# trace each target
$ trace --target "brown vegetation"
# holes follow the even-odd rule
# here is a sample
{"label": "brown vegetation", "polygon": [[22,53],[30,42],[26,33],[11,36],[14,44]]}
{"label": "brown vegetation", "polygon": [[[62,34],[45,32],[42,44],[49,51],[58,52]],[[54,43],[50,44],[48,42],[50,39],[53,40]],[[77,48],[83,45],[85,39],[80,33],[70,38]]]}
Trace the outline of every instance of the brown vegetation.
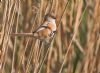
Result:
{"label": "brown vegetation", "polygon": [[[100,73],[100,22],[100,0],[0,0],[0,73]],[[49,45],[47,45],[43,42],[33,37],[32,36],[32,32],[39,26],[40,26],[43,21],[44,15],[48,13],[53,13],[58,16],[58,22],[56,22],[60,25],[57,27],[57,32],[52,40],[51,40]]]}

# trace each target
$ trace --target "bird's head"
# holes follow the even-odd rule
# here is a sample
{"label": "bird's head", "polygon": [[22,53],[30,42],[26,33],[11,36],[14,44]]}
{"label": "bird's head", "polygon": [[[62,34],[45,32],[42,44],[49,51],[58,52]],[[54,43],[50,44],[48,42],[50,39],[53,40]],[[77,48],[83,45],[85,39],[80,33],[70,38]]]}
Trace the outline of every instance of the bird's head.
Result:
{"label": "bird's head", "polygon": [[58,16],[53,14],[48,14],[50,13],[46,14],[44,17],[44,20],[54,22],[55,22],[57,26],[58,22]]}

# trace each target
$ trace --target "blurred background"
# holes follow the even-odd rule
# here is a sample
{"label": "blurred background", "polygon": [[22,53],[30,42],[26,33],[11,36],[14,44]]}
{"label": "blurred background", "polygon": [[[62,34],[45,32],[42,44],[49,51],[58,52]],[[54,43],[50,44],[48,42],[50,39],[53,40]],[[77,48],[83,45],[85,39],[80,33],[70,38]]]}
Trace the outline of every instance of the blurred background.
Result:
{"label": "blurred background", "polygon": [[[100,0],[0,0],[0,73],[100,73]],[[50,14],[53,13],[58,16],[58,22],[59,26],[57,28],[57,32],[54,37],[51,41],[49,45],[45,45],[45,43],[33,37],[29,37],[26,33],[32,33],[39,26],[40,26],[43,21],[45,13],[46,14],[48,13]],[[14,35],[8,35],[13,33],[22,33],[24,34]]]}

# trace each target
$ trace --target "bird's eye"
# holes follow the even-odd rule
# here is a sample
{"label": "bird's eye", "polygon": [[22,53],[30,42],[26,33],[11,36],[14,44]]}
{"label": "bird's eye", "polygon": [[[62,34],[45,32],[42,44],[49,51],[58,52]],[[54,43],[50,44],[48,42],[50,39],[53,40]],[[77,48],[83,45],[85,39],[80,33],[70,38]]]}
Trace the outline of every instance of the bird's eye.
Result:
{"label": "bird's eye", "polygon": [[56,17],[54,16],[50,16],[54,19],[56,19]]}

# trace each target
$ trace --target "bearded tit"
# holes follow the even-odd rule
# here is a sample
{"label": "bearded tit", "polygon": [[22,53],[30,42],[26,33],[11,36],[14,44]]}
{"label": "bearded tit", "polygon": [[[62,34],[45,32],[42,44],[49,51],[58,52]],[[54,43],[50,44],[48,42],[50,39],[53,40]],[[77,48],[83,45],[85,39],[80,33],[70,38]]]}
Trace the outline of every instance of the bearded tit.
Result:
{"label": "bearded tit", "polygon": [[40,28],[39,26],[37,30],[33,32],[33,36],[36,38],[46,42],[47,43],[49,43],[49,40],[53,37],[57,30],[56,22],[56,18],[53,16],[48,14],[46,15],[45,15],[43,24],[41,26],[40,24]]}

